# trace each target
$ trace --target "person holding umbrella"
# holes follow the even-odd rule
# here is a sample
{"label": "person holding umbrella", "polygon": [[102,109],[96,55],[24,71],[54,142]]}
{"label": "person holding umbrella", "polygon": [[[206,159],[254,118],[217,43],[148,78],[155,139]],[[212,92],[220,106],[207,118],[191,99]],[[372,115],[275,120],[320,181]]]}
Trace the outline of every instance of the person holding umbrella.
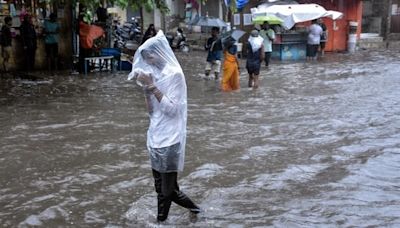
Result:
{"label": "person holding umbrella", "polygon": [[211,36],[207,41],[205,48],[208,52],[206,63],[205,72],[206,78],[208,79],[210,72],[213,71],[215,79],[216,80],[218,80],[220,71],[222,55],[222,46],[218,35],[220,30],[219,27],[212,27],[211,32]]}
{"label": "person holding umbrella", "polygon": [[223,79],[222,77],[221,85],[222,91],[228,92],[229,91],[236,90],[240,88],[239,73],[239,64],[237,56],[237,48],[235,44],[236,40],[231,36],[228,37],[223,40],[224,51],[223,74]]}
{"label": "person holding umbrella", "polygon": [[275,33],[273,29],[272,29],[267,21],[266,20],[263,24],[262,29],[260,32],[260,36],[264,39],[264,43],[265,59],[265,66],[268,67],[269,67],[269,65],[272,53],[272,44],[275,39]]}

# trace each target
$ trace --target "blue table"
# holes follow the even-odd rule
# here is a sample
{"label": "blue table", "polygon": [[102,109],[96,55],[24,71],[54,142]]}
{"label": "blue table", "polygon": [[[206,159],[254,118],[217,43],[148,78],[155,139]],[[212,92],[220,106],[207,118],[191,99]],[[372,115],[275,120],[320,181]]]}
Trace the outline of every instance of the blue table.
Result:
{"label": "blue table", "polygon": [[285,61],[286,60],[305,60],[306,56],[307,44],[303,42],[286,42],[278,44],[273,44],[273,48],[272,57],[274,59]]}

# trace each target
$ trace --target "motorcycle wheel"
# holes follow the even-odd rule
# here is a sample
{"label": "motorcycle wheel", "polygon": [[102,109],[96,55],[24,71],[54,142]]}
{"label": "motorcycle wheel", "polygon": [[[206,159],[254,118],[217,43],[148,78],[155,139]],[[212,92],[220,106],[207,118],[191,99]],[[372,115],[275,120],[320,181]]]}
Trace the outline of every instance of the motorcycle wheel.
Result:
{"label": "motorcycle wheel", "polygon": [[185,52],[189,52],[190,50],[189,46],[185,45],[183,45],[180,47],[180,51]]}

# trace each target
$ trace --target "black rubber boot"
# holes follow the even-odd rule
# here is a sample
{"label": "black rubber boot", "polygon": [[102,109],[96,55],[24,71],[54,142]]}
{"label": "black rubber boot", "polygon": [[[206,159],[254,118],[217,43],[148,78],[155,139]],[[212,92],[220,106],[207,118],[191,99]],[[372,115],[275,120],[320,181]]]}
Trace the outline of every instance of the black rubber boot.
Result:
{"label": "black rubber boot", "polygon": [[180,191],[176,191],[173,197],[172,196],[172,201],[177,204],[181,206],[190,210],[191,212],[196,214],[200,212],[200,209],[187,195]]}
{"label": "black rubber boot", "polygon": [[167,219],[171,204],[173,202],[177,204],[190,210],[192,213],[197,214],[201,211],[199,207],[187,196],[179,190],[179,187],[177,181],[177,173],[160,173],[153,169],[153,175],[155,182],[155,187],[157,194],[158,203],[158,207],[157,220],[160,221],[164,221]]}
{"label": "black rubber boot", "polygon": [[171,200],[167,200],[161,195],[159,195],[158,198],[158,209],[157,220],[160,221],[165,221],[167,219],[169,212],[169,211],[171,204]]}
{"label": "black rubber boot", "polygon": [[154,183],[155,189],[157,193],[158,207],[157,220],[160,221],[164,221],[167,219],[169,211],[171,204],[171,199],[166,196],[162,193],[162,175],[158,172],[155,170],[153,170]]}

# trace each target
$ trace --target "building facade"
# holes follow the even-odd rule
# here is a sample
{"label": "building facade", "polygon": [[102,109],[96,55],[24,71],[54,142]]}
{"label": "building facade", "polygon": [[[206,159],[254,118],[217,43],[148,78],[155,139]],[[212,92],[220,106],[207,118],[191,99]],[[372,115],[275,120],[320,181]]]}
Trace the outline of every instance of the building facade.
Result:
{"label": "building facade", "polygon": [[157,9],[151,12],[143,11],[143,23],[145,28],[147,28],[149,24],[154,24],[157,29],[161,29],[165,31],[169,31],[173,29],[183,25],[198,16],[205,16],[207,15],[213,17],[223,18],[223,1],[221,0],[206,1],[203,5],[200,0],[166,0],[167,5],[169,6],[170,11],[167,15],[162,13]]}
{"label": "building facade", "polygon": [[[326,51],[343,51],[347,50],[348,40],[349,38],[350,22],[355,22],[359,25],[356,32],[359,38],[361,33],[362,13],[362,0],[298,0],[297,2],[301,4],[309,4],[313,3],[318,4],[322,6],[328,10],[333,10],[338,11],[343,13],[343,17],[339,19],[334,21],[329,18],[323,18],[324,22],[327,26],[329,37],[328,41],[326,45]],[[251,8],[256,7],[265,1],[254,0],[250,0],[249,2],[240,13],[241,15],[241,28],[248,31],[255,26],[251,25],[245,25],[244,20],[244,15],[249,14]],[[305,22],[304,25],[308,25]]]}
{"label": "building facade", "polygon": [[386,40],[400,40],[400,0],[384,0],[386,1],[378,0],[363,0],[363,20],[362,27],[363,33],[367,33],[378,34]]}
{"label": "building facade", "polygon": [[[32,20],[37,34],[37,45],[35,61],[35,69],[46,69],[47,65],[44,42],[43,27],[44,20],[48,17],[51,12],[55,12],[57,15],[57,20],[60,25],[59,38],[59,65],[63,67],[59,68],[71,68],[72,60],[72,33],[73,21],[71,11],[72,8],[71,1],[66,1],[61,4],[56,4],[50,5],[46,2],[37,1],[33,1],[28,3],[30,4],[18,2],[10,3],[12,2],[2,3],[2,9],[0,17],[1,25],[4,24],[4,16],[12,16],[12,32],[13,36],[11,57],[9,61],[9,70],[23,70],[25,66],[24,60],[26,55],[25,51],[22,46],[21,40],[19,34],[19,27],[24,14],[28,14],[32,16]],[[0,57],[0,64],[2,64],[3,59]]]}

